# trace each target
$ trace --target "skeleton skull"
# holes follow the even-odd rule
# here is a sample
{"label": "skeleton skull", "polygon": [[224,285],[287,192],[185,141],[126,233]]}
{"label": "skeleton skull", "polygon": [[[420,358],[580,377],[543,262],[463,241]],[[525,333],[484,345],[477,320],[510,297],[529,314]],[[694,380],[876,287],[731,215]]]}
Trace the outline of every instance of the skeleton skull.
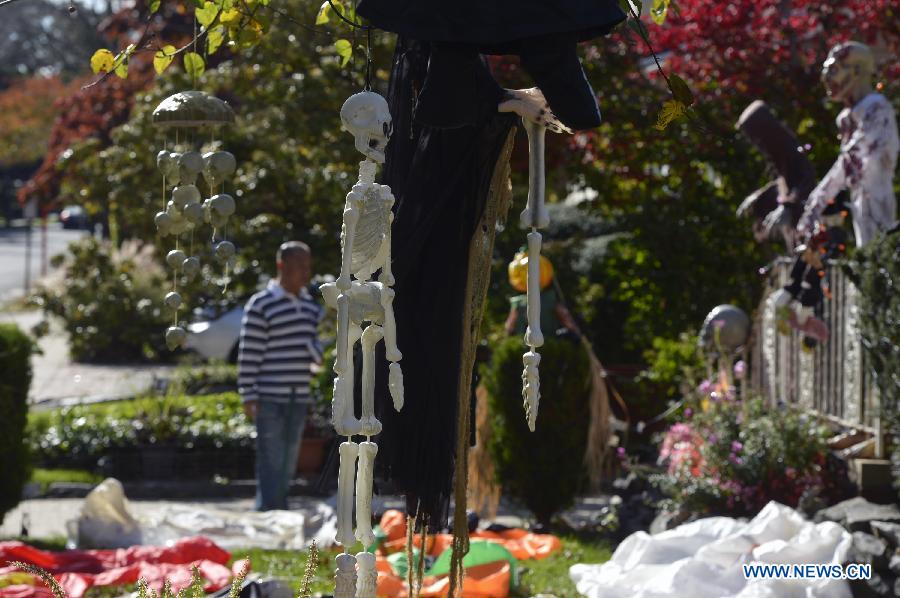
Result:
{"label": "skeleton skull", "polygon": [[392,129],[392,121],[387,102],[381,95],[368,91],[363,91],[348,98],[342,106],[340,114],[344,129],[348,131],[354,136],[356,149],[375,162],[383,163],[385,159],[385,151]]}

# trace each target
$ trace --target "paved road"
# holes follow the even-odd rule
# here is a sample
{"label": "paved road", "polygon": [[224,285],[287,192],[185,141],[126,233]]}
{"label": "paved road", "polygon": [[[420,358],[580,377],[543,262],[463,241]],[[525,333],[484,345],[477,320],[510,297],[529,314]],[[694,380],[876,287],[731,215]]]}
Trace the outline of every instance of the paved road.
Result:
{"label": "paved road", "polygon": [[[24,296],[26,246],[27,232],[25,228],[16,228],[8,229],[0,228],[0,303]],[[48,225],[47,238],[47,255],[48,259],[57,254],[65,252],[69,243],[87,234],[87,231],[65,230],[58,224]],[[31,269],[32,281],[40,277],[41,270],[41,232],[39,227],[35,227],[31,236]]]}

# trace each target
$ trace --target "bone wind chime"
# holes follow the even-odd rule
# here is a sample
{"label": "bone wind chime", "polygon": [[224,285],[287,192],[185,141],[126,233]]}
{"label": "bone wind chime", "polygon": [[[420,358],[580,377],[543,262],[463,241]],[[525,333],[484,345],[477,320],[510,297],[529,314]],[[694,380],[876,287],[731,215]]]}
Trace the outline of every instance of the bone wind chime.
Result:
{"label": "bone wind chime", "polygon": [[[366,549],[375,539],[371,524],[374,460],[379,447],[370,439],[381,432],[382,426],[374,414],[375,380],[375,346],[383,340],[387,359],[390,363],[388,384],[394,407],[398,411],[403,407],[403,383],[393,310],[394,280],[391,271],[391,234],[393,196],[390,187],[375,183],[377,163],[384,163],[385,150],[391,131],[391,117],[384,97],[370,91],[363,91],[348,98],[340,110],[343,127],[354,135],[356,148],[367,158],[360,163],[358,180],[347,196],[343,214],[341,271],[337,281],[321,286],[327,304],[337,310],[335,377],[332,410],[332,423],[337,433],[348,438],[339,446],[339,461],[336,541],[343,546],[344,552],[336,557],[335,598],[375,598],[377,576],[375,555],[364,551],[354,555],[349,552],[358,539]],[[361,417],[357,419],[354,413],[354,369],[353,350],[357,342],[361,343],[362,352]],[[351,440],[354,435],[364,435],[366,440],[358,443]],[[356,526],[353,530],[354,492],[354,475]],[[378,281],[370,279],[380,270]]]}
{"label": "bone wind chime", "polygon": [[[236,210],[234,198],[225,192],[225,182],[236,170],[235,156],[226,151],[212,151],[202,154],[197,150],[202,148],[205,137],[200,137],[205,128],[212,131],[208,147],[219,147],[215,134],[222,126],[234,123],[234,113],[226,102],[200,91],[188,91],[174,94],[161,102],[152,114],[153,124],[167,131],[165,147],[157,155],[157,165],[163,177],[162,188],[162,210],[156,214],[154,220],[160,236],[174,236],[174,248],[167,253],[166,262],[173,271],[172,288],[163,301],[174,313],[174,323],[166,330],[165,341],[170,351],[183,346],[187,339],[185,329],[179,326],[178,313],[184,303],[178,290],[179,279],[189,283],[201,273],[202,265],[200,255],[195,255],[194,238],[195,229],[205,222],[212,226],[211,251],[213,258],[224,267],[224,284],[227,285],[229,269],[233,269],[235,261],[235,246],[226,237],[228,219]],[[202,173],[210,195],[202,204],[198,178]],[[181,245],[183,233],[190,233],[185,252]]]}

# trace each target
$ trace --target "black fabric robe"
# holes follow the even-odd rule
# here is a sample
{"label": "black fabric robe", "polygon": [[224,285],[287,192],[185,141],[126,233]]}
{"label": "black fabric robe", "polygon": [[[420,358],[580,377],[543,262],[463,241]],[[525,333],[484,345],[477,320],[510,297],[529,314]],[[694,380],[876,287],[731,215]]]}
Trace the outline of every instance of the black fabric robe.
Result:
{"label": "black fabric robe", "polygon": [[395,412],[386,386],[386,365],[377,378],[377,414],[383,425],[376,462],[396,490],[407,496],[409,514],[419,513],[432,529],[446,522],[455,458],[462,325],[469,245],[487,201],[489,185],[500,153],[517,116],[497,113],[497,89],[483,63],[483,80],[476,101],[475,125],[443,129],[413,123],[414,101],[424,79],[430,54],[430,44],[400,39],[397,44],[388,96],[394,126],[381,182],[390,185],[396,199],[392,239],[392,271],[396,281],[394,306],[404,382],[405,405],[400,413]]}
{"label": "black fabric robe", "polygon": [[595,95],[583,72],[577,53],[576,43],[605,34],[626,18],[615,0],[469,0],[453,2],[441,2],[434,0],[361,0],[357,11],[375,27],[397,33],[406,38],[430,42],[431,55],[418,102],[417,121],[437,127],[474,126],[478,100],[471,91],[474,83],[482,80],[481,54],[503,54],[518,55],[524,68],[543,92],[551,109],[562,122],[574,130],[590,129],[600,125],[600,114]]}

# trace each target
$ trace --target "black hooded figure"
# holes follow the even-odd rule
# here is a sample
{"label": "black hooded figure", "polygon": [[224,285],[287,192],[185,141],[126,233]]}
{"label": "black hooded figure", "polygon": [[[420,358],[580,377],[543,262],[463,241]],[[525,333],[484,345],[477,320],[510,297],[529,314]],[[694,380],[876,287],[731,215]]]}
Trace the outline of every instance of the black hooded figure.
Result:
{"label": "black hooded figure", "polygon": [[371,26],[399,34],[392,66],[388,97],[394,128],[387,150],[382,182],[391,186],[395,199],[392,235],[392,270],[396,280],[394,305],[398,344],[402,352],[405,404],[401,412],[394,412],[386,387],[386,370],[379,373],[377,407],[383,426],[377,462],[396,490],[406,494],[408,512],[433,531],[445,526],[456,461],[461,369],[473,367],[461,359],[470,244],[487,205],[491,181],[509,137],[518,120],[515,114],[498,112],[498,104],[510,96],[493,78],[483,54],[516,54],[546,98],[549,107],[562,123],[575,130],[593,128],[601,122],[596,97],[584,74],[576,52],[576,43],[607,33],[626,17],[614,0],[465,0],[453,3],[433,0],[361,0],[357,11]]}

